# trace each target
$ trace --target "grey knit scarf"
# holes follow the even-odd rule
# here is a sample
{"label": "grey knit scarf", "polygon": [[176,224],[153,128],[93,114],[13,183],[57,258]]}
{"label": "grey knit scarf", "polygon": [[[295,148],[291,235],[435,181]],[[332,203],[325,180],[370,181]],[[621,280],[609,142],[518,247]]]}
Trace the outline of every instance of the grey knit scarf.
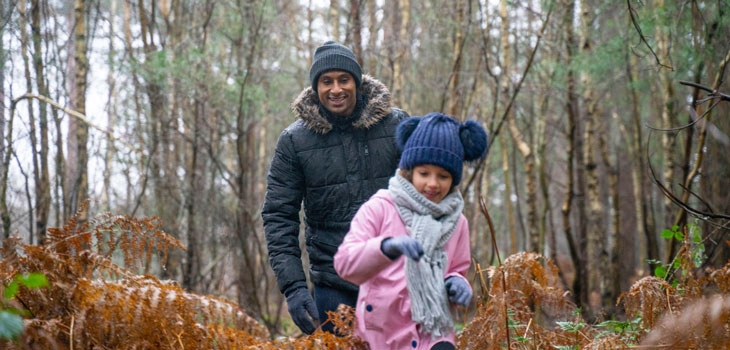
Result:
{"label": "grey knit scarf", "polygon": [[444,336],[453,329],[453,321],[451,317],[444,279],[444,272],[448,264],[447,257],[443,247],[454,232],[464,205],[463,199],[459,191],[453,191],[438,203],[434,203],[418,192],[408,180],[397,174],[389,180],[389,190],[392,195],[400,216],[404,222],[409,235],[417,240],[422,244],[424,251],[423,257],[417,262],[411,259],[406,259],[405,268],[407,287],[411,302],[412,320],[421,325],[424,331],[431,334],[433,338]]}

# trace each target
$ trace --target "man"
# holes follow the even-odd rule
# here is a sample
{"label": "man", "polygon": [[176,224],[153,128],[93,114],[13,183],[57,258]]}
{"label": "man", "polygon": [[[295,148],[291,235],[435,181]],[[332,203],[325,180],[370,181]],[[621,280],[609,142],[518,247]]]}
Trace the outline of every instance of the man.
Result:
{"label": "man", "polygon": [[[359,207],[379,189],[386,188],[398,165],[399,154],[394,141],[394,133],[399,121],[407,117],[408,113],[390,106],[390,93],[385,85],[361,72],[361,67],[350,49],[334,41],[328,41],[315,50],[310,73],[311,86],[302,91],[291,105],[297,119],[280,134],[268,174],[266,194],[262,210],[262,215],[271,266],[276,276],[280,291],[286,296],[289,312],[295,324],[306,334],[314,332],[320,321],[327,320],[327,311],[334,311],[340,303],[355,307],[359,287],[340,278],[333,268],[333,257],[349,228],[349,224]],[[302,262],[299,241],[299,212],[303,202],[306,244],[309,259],[309,275],[314,288],[314,299],[309,291]],[[325,331],[333,332],[333,326],[329,323],[322,326]]]}

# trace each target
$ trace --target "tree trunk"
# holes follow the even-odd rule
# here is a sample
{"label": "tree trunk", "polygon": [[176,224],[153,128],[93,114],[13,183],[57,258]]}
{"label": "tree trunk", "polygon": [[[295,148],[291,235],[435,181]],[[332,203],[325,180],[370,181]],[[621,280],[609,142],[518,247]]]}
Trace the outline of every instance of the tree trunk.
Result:
{"label": "tree trunk", "polygon": [[[131,217],[135,215],[142,205],[144,195],[147,191],[147,187],[150,181],[150,173],[152,158],[156,145],[149,145],[148,150],[150,154],[146,156],[145,152],[140,152],[140,159],[135,170],[140,174],[140,185],[133,186],[129,170],[125,171],[127,182],[127,205]],[[124,1],[123,27],[124,47],[127,55],[132,57],[136,54],[133,46],[132,29],[133,25],[132,20],[132,4],[128,1]],[[132,65],[130,72],[130,78],[133,83],[132,90],[133,113],[137,116],[144,116],[141,99],[144,94],[137,65]],[[141,144],[148,144],[152,143],[147,133],[139,132],[135,141]],[[138,118],[139,130],[145,130],[148,128],[142,124],[141,118]],[[133,190],[133,187],[140,188]]]}
{"label": "tree trunk", "polygon": [[[238,106],[235,122],[235,156],[237,161],[235,165],[233,187],[236,200],[235,234],[237,235],[240,255],[236,278],[238,293],[238,303],[257,317],[272,315],[279,317],[281,311],[280,307],[274,312],[270,311],[271,305],[268,301],[268,292],[271,288],[272,281],[269,274],[261,273],[266,264],[265,243],[257,227],[255,219],[260,208],[260,197],[256,186],[263,181],[256,175],[260,173],[257,146],[259,131],[259,120],[253,118],[249,107],[254,103],[247,94],[247,89],[258,63],[259,53],[263,38],[261,24],[256,22],[255,9],[239,4],[251,28],[242,27],[235,44],[234,56],[238,67],[245,67],[244,76],[240,78],[238,88]],[[269,323],[270,328],[278,325]]]}
{"label": "tree trunk", "polygon": [[[152,2],[147,6],[143,0],[138,0],[137,10],[141,37],[145,58],[143,68],[144,88],[149,106],[148,125],[150,134],[148,143],[150,148],[147,152],[150,158],[150,168],[149,175],[153,188],[154,197],[158,199],[154,204],[153,211],[160,217],[163,231],[179,239],[180,235],[180,206],[183,202],[177,177],[178,160],[175,153],[176,148],[171,135],[175,127],[167,112],[170,101],[164,87],[169,77],[167,73],[155,71],[156,66],[166,62],[169,58],[167,52],[160,51],[154,39],[159,37],[155,32],[158,11],[156,2]],[[183,253],[174,249],[167,256],[167,261],[162,262],[163,268],[161,272],[162,279],[172,279],[181,280]]]}
{"label": "tree trunk", "polygon": [[507,225],[509,232],[509,238],[510,246],[509,255],[519,252],[519,241],[517,235],[517,231],[515,219],[514,208],[512,202],[512,182],[510,178],[510,167],[508,149],[508,140],[503,135],[501,144],[502,168],[505,188],[504,193],[504,205],[506,206],[507,214]]}
{"label": "tree trunk", "polygon": [[[583,143],[584,147],[582,168],[585,175],[585,188],[581,191],[585,194],[586,208],[586,232],[581,240],[586,242],[585,257],[587,276],[587,293],[597,296],[603,295],[601,288],[601,282],[602,276],[606,276],[606,266],[600,259],[604,256],[607,236],[602,217],[604,211],[601,200],[599,185],[599,171],[597,158],[599,154],[597,129],[599,128],[601,113],[598,108],[598,100],[594,85],[593,77],[589,71],[581,70],[581,82],[582,98],[584,105],[584,113],[582,117],[585,121],[584,126]],[[582,1],[581,5],[580,38],[580,52],[585,57],[590,57],[593,53],[592,33],[590,29],[595,21],[593,14],[594,8]],[[600,306],[591,304],[591,308]]]}
{"label": "tree trunk", "polygon": [[584,307],[588,305],[588,295],[586,286],[584,286],[586,273],[585,258],[581,253],[586,251],[580,244],[580,233],[577,240],[574,236],[571,222],[573,202],[575,198],[575,165],[578,161],[574,158],[579,151],[576,145],[577,127],[577,115],[578,103],[576,98],[575,73],[572,67],[575,48],[575,37],[572,25],[575,11],[573,0],[563,0],[562,4],[565,12],[563,19],[563,27],[565,31],[566,44],[565,51],[567,72],[566,83],[566,100],[565,108],[567,116],[566,135],[566,174],[565,197],[562,207],[562,222],[569,248],[572,261],[576,272],[572,287],[577,306]]}
{"label": "tree trunk", "polygon": [[[28,50],[30,46],[30,40],[27,30],[26,32],[28,15],[25,11],[26,6],[25,1],[21,1],[18,7],[21,17],[21,28],[20,32],[21,38],[21,55],[23,62],[25,81],[25,85],[26,91],[33,91],[32,83],[33,79],[31,72],[31,65]],[[32,154],[31,159],[34,171],[38,168],[38,159],[37,138],[35,130],[35,116],[33,104],[29,102],[27,106],[30,146]],[[28,227],[29,237],[29,244],[34,242],[33,238],[35,229],[33,205],[29,202],[27,210],[29,214],[29,223]],[[9,168],[12,154],[12,134],[8,135],[8,144],[10,148],[6,159],[6,168]],[[4,182],[7,186],[7,177]],[[11,125],[9,133],[13,129]],[[8,218],[8,225],[10,224],[10,219]],[[11,121],[14,119],[11,117]],[[11,228],[8,226],[8,230]]]}
{"label": "tree trunk", "polygon": [[393,81],[391,93],[393,104],[408,111],[407,99],[403,95],[405,76],[403,69],[408,51],[409,40],[408,37],[408,30],[409,26],[411,5],[410,0],[395,0],[392,5],[394,9],[392,20],[392,27],[393,39],[390,43],[392,52],[391,54]]}
{"label": "tree trunk", "polygon": [[329,26],[332,30],[331,38],[336,41],[340,41],[340,28],[339,23],[340,19],[339,12],[339,0],[330,0],[330,5],[328,14],[329,18]]}
{"label": "tree trunk", "polygon": [[612,243],[610,251],[606,248],[602,248],[601,261],[606,263],[602,277],[602,306],[608,310],[608,316],[613,319],[616,315],[616,310],[615,303],[621,292],[620,254],[626,247],[620,236],[621,231],[620,220],[620,202],[618,178],[618,161],[614,161],[615,165],[611,162],[609,146],[605,136],[609,134],[606,123],[599,119],[598,138],[599,147],[604,167],[608,173],[608,191],[611,204],[611,209],[610,242]]}
{"label": "tree trunk", "polygon": [[361,0],[350,0],[350,11],[351,9],[350,17],[352,25],[351,30],[347,32],[352,34],[352,46],[353,52],[358,62],[363,66],[362,41],[362,24],[360,8]]}
{"label": "tree trunk", "polygon": [[[7,203],[7,198],[9,163],[9,156],[12,145],[12,122],[10,115],[6,116],[7,113],[12,115],[5,103],[6,99],[5,90],[5,84],[6,74],[0,74],[0,138],[3,138],[0,142],[0,221],[2,221],[2,239],[7,239],[10,235],[10,227],[11,221]],[[6,72],[6,68],[7,56],[3,53],[0,57],[0,72]],[[10,17],[14,8],[10,7],[7,13],[1,12],[2,18]],[[5,52],[4,40],[0,40],[0,52]],[[0,37],[4,37],[5,31],[3,25],[0,29]],[[6,137],[6,130],[8,133]]]}
{"label": "tree trunk", "polygon": [[[441,110],[452,116],[459,116],[462,109],[463,109],[462,102],[463,104],[460,87],[460,73],[461,75],[465,35],[464,31],[465,23],[465,7],[463,1],[458,1],[454,3],[455,20],[454,18],[455,28],[452,50],[452,69],[449,76],[447,88],[442,101]],[[503,25],[503,30],[508,29],[509,21],[507,25]],[[501,19],[505,21],[507,17],[506,16]]]}
{"label": "tree trunk", "polygon": [[539,241],[539,233],[537,225],[537,184],[535,179],[534,160],[534,155],[530,146],[524,139],[523,134],[519,131],[514,118],[510,118],[508,122],[508,127],[513,140],[524,159],[524,170],[526,186],[526,194],[525,203],[527,207],[527,223],[528,221],[527,232],[528,239],[527,246],[529,251],[538,253],[542,252]]}
{"label": "tree trunk", "polygon": [[[114,40],[108,40],[108,66],[107,82],[109,89],[107,96],[108,111],[107,114],[107,126],[109,131],[113,133],[115,128],[118,100],[117,101],[116,80],[115,75],[117,71],[115,64],[116,49],[114,44]],[[111,183],[112,169],[114,162],[115,149],[113,140],[110,136],[106,141],[106,150],[104,156],[103,182],[102,199],[103,210],[110,213],[112,209],[112,185]],[[114,24],[115,21],[109,20],[109,36],[113,38],[117,35]],[[110,13],[117,14],[117,1],[110,2]]]}
{"label": "tree trunk", "polygon": [[[87,56],[88,45],[86,35],[86,2],[83,0],[76,0],[74,8],[74,19],[75,23],[74,32],[74,77],[73,81],[74,87],[74,94],[72,100],[73,109],[82,115],[86,115],[86,100],[87,78],[89,64]],[[88,124],[81,122],[77,122],[75,131],[77,162],[76,167],[76,171],[73,178],[73,185],[71,189],[70,214],[74,214],[88,198],[88,151],[87,147],[88,133]],[[79,214],[79,222],[85,222],[88,218],[88,213],[84,212]]]}
{"label": "tree trunk", "polygon": [[[673,76],[671,69],[664,66],[659,66],[659,87],[661,95],[661,120],[662,128],[669,129],[676,127],[674,123],[675,119]],[[660,23],[656,27],[657,55],[659,60],[665,64],[671,62],[670,53],[670,28],[666,18],[668,10],[664,0],[656,0],[655,5]],[[664,171],[662,181],[666,187],[672,189],[672,184],[675,180],[675,169],[676,163],[674,159],[674,148],[676,144],[676,133],[672,132],[662,132],[662,157],[664,161]],[[664,203],[663,212],[663,227],[667,228],[671,227],[672,221],[673,205],[670,199],[666,196],[662,198]],[[678,244],[677,240],[670,240],[664,261],[669,262],[675,255]]]}
{"label": "tree trunk", "polygon": [[[636,231],[639,237],[645,237],[644,254],[640,249],[639,260],[642,263],[649,261],[658,261],[660,257],[658,241],[654,231],[653,215],[650,210],[651,198],[646,198],[649,193],[648,177],[645,171],[644,158],[643,135],[642,131],[644,127],[641,120],[639,93],[637,86],[639,79],[637,68],[638,64],[636,55],[632,53],[632,44],[627,43],[626,52],[627,58],[626,62],[627,78],[629,79],[628,90],[631,101],[631,124],[633,128],[629,144],[633,162],[631,171],[634,202],[636,207]],[[647,270],[651,272],[651,264],[647,263]],[[633,26],[629,23],[629,30],[633,30]]]}
{"label": "tree trunk", "polygon": [[[367,68],[367,73],[378,77],[379,75],[376,70],[378,66],[378,56],[374,54],[377,46],[377,35],[369,35],[368,44],[368,51],[370,52],[369,59],[367,65],[363,62],[360,63],[363,64],[363,68]],[[380,25],[376,15],[378,11],[378,5],[376,1],[367,1],[368,14],[370,21],[368,27],[368,33],[376,33],[379,29]],[[404,105],[396,104],[402,106]],[[403,107],[406,111],[405,107]]]}
{"label": "tree trunk", "polygon": [[[42,100],[39,104],[39,123],[40,143],[37,164],[34,160],[34,168],[36,193],[36,231],[38,234],[38,243],[42,244],[45,238],[48,221],[50,205],[50,179],[48,163],[48,157],[49,151],[47,105]],[[33,0],[31,8],[32,27],[32,38],[34,50],[33,55],[33,64],[36,76],[35,80],[37,85],[38,93],[43,96],[48,97],[49,95],[43,61],[42,47],[43,33],[41,33],[41,21],[40,14],[42,5],[39,0]]]}

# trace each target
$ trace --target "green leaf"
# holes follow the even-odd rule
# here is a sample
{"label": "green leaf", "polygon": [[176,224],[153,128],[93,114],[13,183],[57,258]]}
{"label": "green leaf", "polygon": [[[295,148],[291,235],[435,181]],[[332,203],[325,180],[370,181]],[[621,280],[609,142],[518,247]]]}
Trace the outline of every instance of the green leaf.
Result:
{"label": "green leaf", "polygon": [[674,234],[671,230],[667,229],[663,229],[661,233],[661,237],[665,239],[671,239],[674,235]]}
{"label": "green leaf", "polygon": [[683,241],[684,239],[684,233],[680,231],[675,231],[674,238],[679,241]]}
{"label": "green leaf", "polygon": [[618,321],[614,320],[608,320],[597,324],[598,327],[602,327],[615,332],[619,332],[629,327],[627,322]]}
{"label": "green leaf", "polygon": [[48,282],[44,274],[40,273],[31,273],[29,274],[25,274],[21,276],[17,276],[16,278],[19,282],[27,287],[32,288],[39,288],[48,286]]}
{"label": "green leaf", "polygon": [[13,281],[5,288],[4,295],[4,299],[8,300],[14,298],[19,288],[19,286],[18,282],[14,281]]}
{"label": "green leaf", "polygon": [[667,271],[665,267],[663,266],[657,266],[654,271],[654,275],[659,278],[665,278],[667,274]]}
{"label": "green leaf", "polygon": [[529,337],[517,336],[516,335],[515,340],[516,340],[522,343],[526,343],[526,342],[530,341],[530,339]]}
{"label": "green leaf", "polygon": [[585,324],[582,322],[577,323],[569,322],[561,322],[559,321],[555,323],[562,328],[564,331],[568,332],[573,333],[577,332],[584,327]]}
{"label": "green leaf", "polygon": [[692,240],[694,243],[701,243],[702,241],[702,235],[700,231],[698,230],[691,230],[691,234]]}
{"label": "green leaf", "polygon": [[0,310],[0,339],[14,339],[23,332],[23,321],[21,317],[6,310]]}

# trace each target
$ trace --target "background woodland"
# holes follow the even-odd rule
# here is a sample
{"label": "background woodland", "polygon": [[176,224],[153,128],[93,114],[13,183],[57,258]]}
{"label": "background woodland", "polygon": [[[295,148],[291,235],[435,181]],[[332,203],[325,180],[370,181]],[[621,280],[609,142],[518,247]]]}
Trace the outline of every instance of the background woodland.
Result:
{"label": "background woodland", "polygon": [[[550,285],[563,291],[586,322],[633,318],[616,300],[648,275],[667,288],[687,286],[688,276],[701,280],[729,263],[730,186],[730,85],[726,71],[730,58],[730,1],[614,1],[580,0],[529,1],[221,0],[97,1],[9,0],[0,5],[0,135],[0,216],[6,252],[3,257],[11,267],[10,247],[46,247],[60,249],[51,229],[62,227],[67,237],[80,237],[68,224],[98,226],[100,217],[151,218],[178,248],[161,253],[144,245],[93,251],[110,260],[102,266],[126,265],[125,279],[138,274],[176,283],[180,291],[210,295],[235,303],[264,327],[255,334],[286,335],[294,332],[268,263],[260,215],[269,161],[279,132],[294,120],[289,103],[307,86],[312,51],[330,38],[352,47],[364,70],[390,87],[394,105],[416,116],[437,110],[464,119],[478,120],[489,131],[490,147],[486,159],[466,171],[462,185],[471,231],[473,268],[470,274],[477,295],[484,299],[496,288],[485,283],[487,266],[500,266],[506,256],[525,262],[523,253],[544,256],[556,264]],[[108,240],[114,230],[138,231],[140,226],[114,223],[100,236],[82,234],[85,244],[121,245],[125,240]],[[143,264],[125,264],[128,252],[137,249],[145,253]],[[63,259],[83,248],[63,249]],[[728,291],[716,279],[712,291]]]}

